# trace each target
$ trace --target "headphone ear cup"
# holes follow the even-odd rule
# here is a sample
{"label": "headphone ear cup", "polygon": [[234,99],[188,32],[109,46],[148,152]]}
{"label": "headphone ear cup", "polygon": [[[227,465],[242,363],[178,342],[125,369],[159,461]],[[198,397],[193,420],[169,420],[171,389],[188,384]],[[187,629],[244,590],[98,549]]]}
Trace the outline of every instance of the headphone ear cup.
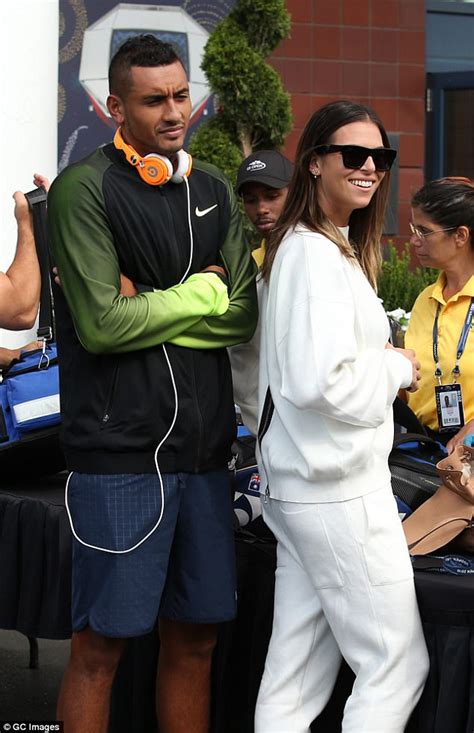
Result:
{"label": "headphone ear cup", "polygon": [[182,183],[185,177],[188,177],[191,171],[192,167],[192,157],[186,151],[180,150],[177,154],[177,167],[171,177],[171,181],[174,183]]}
{"label": "headphone ear cup", "polygon": [[149,185],[162,185],[168,181],[169,181],[173,174],[173,167],[168,158],[154,154],[149,154],[141,159],[137,169],[141,178]]}
{"label": "headphone ear cup", "polygon": [[116,131],[113,142],[116,148],[123,151],[128,162],[136,168],[142,180],[150,185],[159,186],[164,184],[171,180],[175,183],[180,183],[190,174],[192,167],[192,157],[186,151],[182,150],[178,151],[176,155],[177,164],[176,171],[168,157],[160,155],[157,153],[151,153],[143,157],[138,154],[134,148],[126,143],[123,139],[120,126]]}

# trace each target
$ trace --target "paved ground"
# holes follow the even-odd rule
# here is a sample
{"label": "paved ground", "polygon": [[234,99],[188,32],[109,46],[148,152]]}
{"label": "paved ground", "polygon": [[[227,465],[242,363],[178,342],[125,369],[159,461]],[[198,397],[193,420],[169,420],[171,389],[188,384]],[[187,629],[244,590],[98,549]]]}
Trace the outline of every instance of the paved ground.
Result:
{"label": "paved ground", "polygon": [[55,721],[55,704],[61,678],[69,653],[69,640],[63,641],[38,640],[39,650],[39,669],[29,669],[29,646],[27,638],[17,632],[0,630],[0,720]]}

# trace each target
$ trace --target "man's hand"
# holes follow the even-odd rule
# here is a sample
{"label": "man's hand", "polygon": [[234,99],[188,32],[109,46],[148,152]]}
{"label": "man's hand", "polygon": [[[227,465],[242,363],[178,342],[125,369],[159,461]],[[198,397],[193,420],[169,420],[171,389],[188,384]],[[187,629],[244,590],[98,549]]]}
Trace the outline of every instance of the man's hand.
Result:
{"label": "man's hand", "polygon": [[57,285],[60,287],[62,287],[58,269],[55,265],[52,269],[53,278],[56,285]]}
{"label": "man's hand", "polygon": [[474,432],[474,419],[467,422],[448,442],[446,447],[450,455],[454,450],[457,445],[462,445],[465,437],[470,434]]}
{"label": "man's hand", "polygon": [[32,228],[33,227],[32,220],[32,216],[29,207],[28,202],[24,194],[20,191],[16,191],[13,196],[15,202],[14,215],[16,219],[18,224],[28,225]]}
{"label": "man's hand", "polygon": [[220,275],[226,279],[227,279],[227,274],[225,270],[220,266],[214,265],[210,265],[202,270],[201,272],[214,272]]}
{"label": "man's hand", "polygon": [[[29,223],[32,228],[32,218],[27,199],[23,193],[17,190],[13,195],[15,202],[14,216],[19,224]],[[43,186],[48,191],[50,187],[49,179],[45,176],[41,174],[35,173],[33,179],[34,184],[38,187]]]}
{"label": "man's hand", "polygon": [[20,357],[21,349],[11,349],[0,347],[0,369],[6,369],[11,363],[15,359],[19,359]]}
{"label": "man's hand", "polygon": [[138,294],[138,292],[132,280],[127,277],[121,273],[120,276],[120,295],[127,297],[132,297]]}
{"label": "man's hand", "polygon": [[34,185],[38,187],[39,187],[43,186],[48,193],[50,187],[50,183],[49,179],[45,176],[41,174],[35,173],[33,179]]}
{"label": "man's hand", "polygon": [[0,348],[0,369],[5,369],[10,365],[12,361],[20,359],[22,352],[30,351],[42,348],[42,343],[36,340],[31,342],[30,342],[22,347],[16,349]]}

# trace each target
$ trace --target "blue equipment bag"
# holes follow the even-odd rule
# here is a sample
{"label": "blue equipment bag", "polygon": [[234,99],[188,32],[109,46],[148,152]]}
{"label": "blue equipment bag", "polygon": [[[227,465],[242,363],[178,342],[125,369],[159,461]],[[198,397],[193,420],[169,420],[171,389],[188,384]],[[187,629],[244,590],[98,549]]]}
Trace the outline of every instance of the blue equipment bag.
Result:
{"label": "blue equipment bag", "polygon": [[24,352],[19,360],[14,361],[3,375],[3,380],[0,386],[0,446],[20,440],[28,433],[59,424],[60,420],[59,389],[59,381],[56,344],[49,344],[43,349]]}
{"label": "blue equipment bag", "polygon": [[[418,508],[422,503],[433,495],[442,482],[436,467],[437,462],[446,457],[447,451],[442,444],[425,435],[408,433],[395,435],[392,451],[389,456],[389,466],[391,474],[392,489],[395,496],[399,500],[412,511]],[[399,501],[399,511],[401,505]]]}

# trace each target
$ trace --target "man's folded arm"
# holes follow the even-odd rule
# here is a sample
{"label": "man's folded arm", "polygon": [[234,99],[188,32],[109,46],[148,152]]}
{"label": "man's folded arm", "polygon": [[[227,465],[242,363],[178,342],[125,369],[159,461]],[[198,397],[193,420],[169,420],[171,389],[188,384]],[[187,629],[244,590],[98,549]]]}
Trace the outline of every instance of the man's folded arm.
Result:
{"label": "man's folded arm", "polygon": [[227,274],[229,285],[229,307],[223,315],[206,315],[186,329],[169,340],[174,344],[190,348],[221,348],[249,341],[254,333],[257,324],[258,312],[256,289],[256,266],[243,232],[240,212],[234,195],[229,186],[230,212],[230,220],[225,239],[220,249],[221,263]]}
{"label": "man's folded arm", "polygon": [[[198,273],[191,276],[182,284],[164,290],[142,293],[131,299],[120,295],[120,268],[109,224],[105,214],[100,191],[94,181],[84,176],[79,180],[64,181],[62,175],[52,187],[49,196],[49,225],[53,258],[59,270],[62,288],[71,313],[78,338],[85,349],[93,353],[119,353],[150,347],[171,340],[206,316],[217,316],[225,312],[229,304],[226,286],[216,273]],[[71,196],[78,202],[71,206]]]}

